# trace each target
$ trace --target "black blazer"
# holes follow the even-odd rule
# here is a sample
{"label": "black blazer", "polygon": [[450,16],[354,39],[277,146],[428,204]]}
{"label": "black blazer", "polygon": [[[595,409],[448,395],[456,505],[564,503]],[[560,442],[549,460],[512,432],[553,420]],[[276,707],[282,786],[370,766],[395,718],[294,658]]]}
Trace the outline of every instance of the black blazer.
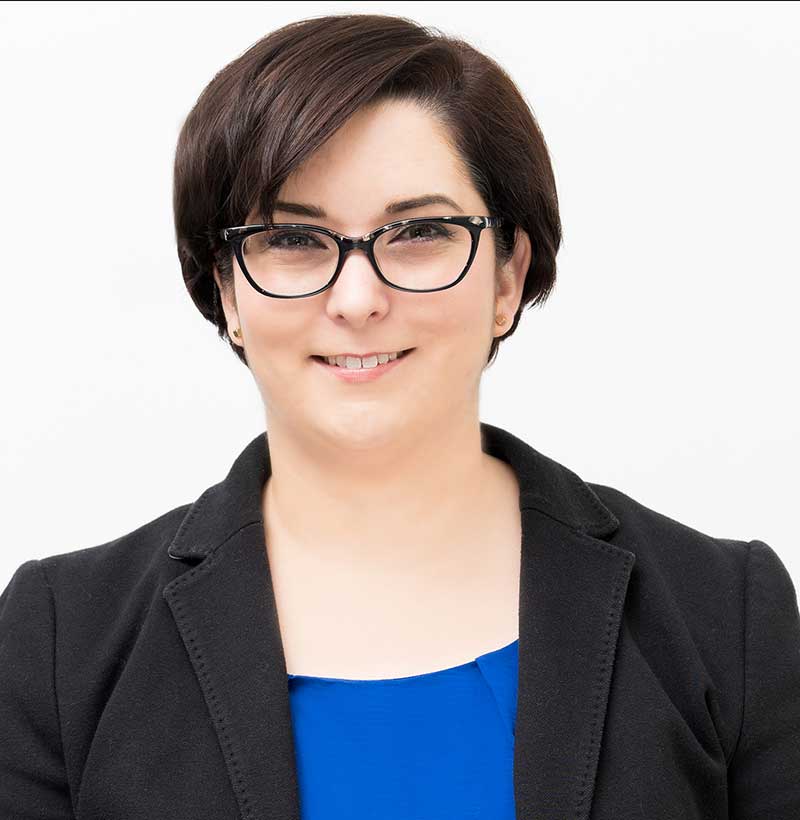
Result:
{"label": "black blazer", "polygon": [[[482,449],[512,465],[519,480],[522,536],[518,697],[513,776],[517,818],[530,820],[796,820],[800,817],[800,624],[795,587],[781,559],[766,543],[711,537],[658,513],[611,487],[588,483],[502,428],[481,424]],[[20,564],[0,600],[0,819],[160,820],[293,820],[300,816],[286,670],[264,538],[260,493],[270,470],[268,441],[263,431],[239,455],[226,477],[197,498],[107,543]]]}

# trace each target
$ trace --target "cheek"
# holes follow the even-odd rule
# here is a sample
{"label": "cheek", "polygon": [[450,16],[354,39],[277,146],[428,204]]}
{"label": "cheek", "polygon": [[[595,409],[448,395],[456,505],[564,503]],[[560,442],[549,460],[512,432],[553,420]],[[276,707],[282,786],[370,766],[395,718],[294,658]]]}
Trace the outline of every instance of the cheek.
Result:
{"label": "cheek", "polygon": [[239,297],[239,313],[247,333],[246,343],[251,363],[261,361],[269,368],[272,361],[277,362],[289,356],[297,356],[303,341],[303,328],[308,325],[308,310],[302,310],[302,306],[290,304],[291,300],[277,300],[259,294],[248,286],[249,292],[243,291]]}
{"label": "cheek", "polygon": [[437,326],[430,352],[436,364],[432,371],[437,382],[445,381],[454,386],[478,381],[483,370],[491,341],[489,326],[492,304],[487,304],[482,295],[478,294],[469,297],[452,300],[442,306],[438,313]]}
{"label": "cheek", "polygon": [[459,345],[465,350],[473,351],[483,350],[487,342],[487,332],[490,333],[493,320],[494,298],[494,285],[491,277],[492,271],[483,266],[475,266],[459,284],[449,291],[442,292],[449,297],[439,308],[441,338],[447,342],[449,346]]}

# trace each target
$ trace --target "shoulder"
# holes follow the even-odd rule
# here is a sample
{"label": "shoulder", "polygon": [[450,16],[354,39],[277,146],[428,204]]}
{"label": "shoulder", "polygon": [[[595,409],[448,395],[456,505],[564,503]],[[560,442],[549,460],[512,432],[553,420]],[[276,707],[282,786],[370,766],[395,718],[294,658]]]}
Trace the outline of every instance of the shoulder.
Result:
{"label": "shoulder", "polygon": [[739,538],[706,532],[654,509],[616,488],[599,484],[589,484],[591,489],[619,520],[619,527],[608,541],[631,550],[636,557],[631,578],[631,591],[635,600],[652,611],[656,601],[684,623],[686,628],[701,642],[712,641],[718,636],[742,636],[748,607],[756,590],[765,584],[781,590],[783,607],[796,607],[796,596],[792,580],[777,551],[762,540]]}
{"label": "shoulder", "polygon": [[188,503],[176,507],[107,542],[26,561],[18,566],[5,591],[6,598],[14,591],[25,589],[36,595],[41,607],[50,606],[60,629],[69,630],[72,625],[79,624],[86,628],[93,623],[99,630],[122,620],[138,621],[153,602],[158,602],[163,586],[186,569],[168,556],[168,546],[184,520],[192,505]]}
{"label": "shoulder", "polygon": [[669,597],[688,617],[723,617],[733,611],[743,614],[748,585],[755,575],[764,573],[786,585],[793,586],[788,571],[777,552],[763,541],[708,533],[646,505],[636,498],[612,486],[586,482],[591,490],[619,521],[619,526],[608,541],[632,551],[636,557],[631,580],[648,594]]}
{"label": "shoulder", "polygon": [[646,505],[637,498],[611,486],[586,482],[591,490],[619,521],[619,528],[609,540],[622,546],[629,544],[636,557],[639,568],[663,573],[667,576],[681,575],[693,568],[701,571],[704,567],[716,574],[742,573],[752,542],[746,539],[712,534]]}
{"label": "shoulder", "polygon": [[[643,653],[661,652],[666,645],[675,644],[675,657],[686,658],[689,650],[700,658],[711,677],[736,687],[741,684],[743,665],[758,657],[755,647],[764,648],[766,632],[770,630],[774,641],[781,647],[782,659],[776,651],[769,662],[785,663],[787,650],[800,671],[800,616],[795,585],[779,552],[763,540],[726,537],[707,533],[649,507],[618,489],[600,484],[587,485],[619,520],[619,527],[608,540],[636,554],[626,598],[627,620]],[[800,682],[800,672],[793,672]]]}
{"label": "shoulder", "polygon": [[705,593],[726,594],[742,588],[745,581],[758,581],[758,576],[765,574],[778,582],[786,592],[795,588],[781,554],[781,546],[775,549],[763,540],[739,538],[708,533],[647,506],[637,499],[614,487],[586,482],[593,492],[619,520],[619,528],[610,541],[629,546],[635,554],[640,572],[657,573],[679,588],[697,589],[700,584]]}
{"label": "shoulder", "polygon": [[115,579],[140,578],[146,574],[162,576],[169,580],[174,562],[170,560],[167,551],[168,547],[192,506],[188,503],[176,507],[107,542],[49,556],[39,559],[42,568],[46,575],[56,583],[62,581],[92,581],[96,583],[105,584]]}

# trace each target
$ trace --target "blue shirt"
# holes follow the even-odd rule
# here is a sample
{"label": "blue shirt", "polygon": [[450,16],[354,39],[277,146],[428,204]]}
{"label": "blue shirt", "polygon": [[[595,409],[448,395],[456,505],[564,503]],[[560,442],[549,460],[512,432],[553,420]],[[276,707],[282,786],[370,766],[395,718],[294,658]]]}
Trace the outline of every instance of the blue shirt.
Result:
{"label": "blue shirt", "polygon": [[517,693],[518,639],[510,644],[455,667],[407,677],[366,680],[344,679],[288,674],[288,679],[302,820],[454,820],[516,820],[512,776]]}

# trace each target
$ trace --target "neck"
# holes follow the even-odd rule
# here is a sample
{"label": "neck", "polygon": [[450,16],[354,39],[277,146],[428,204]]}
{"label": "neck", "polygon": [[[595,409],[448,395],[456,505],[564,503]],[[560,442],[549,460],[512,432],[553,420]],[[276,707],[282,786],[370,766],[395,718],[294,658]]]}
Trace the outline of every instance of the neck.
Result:
{"label": "neck", "polygon": [[451,564],[468,538],[476,539],[475,528],[496,503],[499,474],[497,460],[482,451],[478,418],[449,419],[440,426],[431,425],[404,437],[394,434],[381,441],[360,435],[361,430],[344,441],[322,436],[310,437],[272,422],[268,428],[271,474],[265,486],[262,503],[268,540],[270,533],[280,534],[280,543],[316,561],[392,571],[406,565]]}

